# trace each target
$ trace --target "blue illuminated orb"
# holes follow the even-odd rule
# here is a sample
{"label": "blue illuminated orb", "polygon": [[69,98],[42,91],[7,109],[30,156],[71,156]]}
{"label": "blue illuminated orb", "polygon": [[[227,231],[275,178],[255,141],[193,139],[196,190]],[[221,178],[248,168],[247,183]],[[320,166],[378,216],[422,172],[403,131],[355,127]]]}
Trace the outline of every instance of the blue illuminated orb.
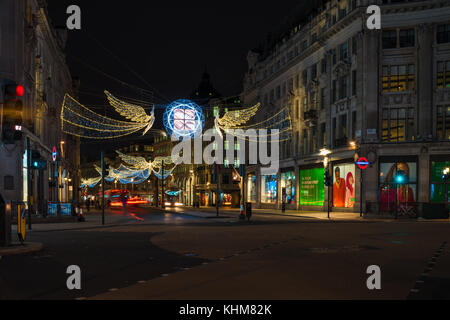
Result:
{"label": "blue illuminated orb", "polygon": [[177,138],[194,138],[202,133],[205,123],[205,117],[202,108],[195,103],[189,100],[177,100],[168,105],[166,108],[163,119],[165,128],[168,134]]}

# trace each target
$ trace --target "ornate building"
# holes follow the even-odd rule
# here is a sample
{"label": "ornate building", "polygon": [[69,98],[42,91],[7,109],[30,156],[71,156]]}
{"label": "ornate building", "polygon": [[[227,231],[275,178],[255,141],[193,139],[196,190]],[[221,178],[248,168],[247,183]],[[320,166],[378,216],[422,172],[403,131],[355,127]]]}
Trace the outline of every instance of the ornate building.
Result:
{"label": "ornate building", "polygon": [[[290,209],[327,210],[328,203],[336,211],[359,212],[360,208],[372,212],[389,211],[400,203],[449,203],[448,186],[440,177],[442,169],[450,164],[450,1],[442,0],[418,1],[331,0],[323,2],[322,6],[274,42],[267,44],[262,50],[252,50],[248,56],[249,69],[245,80],[243,98],[246,105],[262,102],[261,119],[287,106],[290,110],[292,122],[292,140],[281,143],[280,172],[273,176],[261,176],[259,166],[247,167],[247,201],[254,202],[258,207],[280,208],[283,200]],[[367,8],[371,3],[381,7],[381,30],[370,30],[366,28]],[[367,169],[361,170],[354,164],[361,156],[371,162]],[[333,178],[333,187],[327,188],[324,184],[324,172],[329,169]],[[405,179],[400,183],[401,173]]]}
{"label": "ornate building", "polygon": [[[8,79],[23,85],[24,89],[23,103],[24,107],[23,116],[22,139],[13,144],[2,145],[0,149],[0,185],[0,192],[6,200],[25,202],[33,213],[46,214],[49,202],[70,202],[78,198],[79,172],[79,139],[64,134],[61,130],[61,123],[59,119],[63,99],[66,92],[76,96],[79,81],[73,81],[66,63],[64,51],[67,35],[67,30],[54,28],[49,22],[46,1],[27,0],[23,1],[6,0],[0,2],[0,79]],[[39,155],[41,159],[47,162],[47,170],[30,170],[31,154]],[[56,149],[55,162],[52,155]]]}

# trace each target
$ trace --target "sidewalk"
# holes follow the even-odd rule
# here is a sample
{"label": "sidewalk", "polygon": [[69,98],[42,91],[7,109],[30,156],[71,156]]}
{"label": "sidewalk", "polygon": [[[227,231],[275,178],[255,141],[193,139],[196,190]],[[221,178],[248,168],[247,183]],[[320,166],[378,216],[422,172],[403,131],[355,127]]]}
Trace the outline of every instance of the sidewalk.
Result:
{"label": "sidewalk", "polygon": [[[361,218],[359,213],[341,212],[330,212],[330,218],[328,218],[328,212],[320,211],[305,211],[287,210],[283,214],[281,210],[271,209],[252,209],[253,217],[260,215],[264,215],[286,217],[291,217],[298,218],[309,221],[327,221],[350,222],[380,222],[405,221],[428,222],[450,222],[450,220],[428,220],[420,218],[419,219],[399,218],[397,221],[394,217],[373,215],[367,215]],[[203,218],[210,219],[217,218],[215,208],[207,207],[197,208],[187,207],[185,208],[174,208],[172,211],[170,208],[166,208],[166,212],[181,214]],[[236,208],[220,208],[219,213],[219,218],[237,218],[240,214],[240,209]]]}
{"label": "sidewalk", "polygon": [[10,247],[0,247],[0,258],[3,256],[8,256],[26,254],[33,253],[41,251],[44,247],[42,243],[26,243],[23,245],[17,243],[13,243]]}
{"label": "sidewalk", "polygon": [[[287,217],[294,217],[311,220],[324,220],[331,221],[335,220],[344,221],[367,221],[367,218],[362,218],[356,213],[341,213],[334,212],[330,213],[330,219],[328,219],[328,213],[319,211],[303,211],[287,210],[282,214],[281,210],[261,209],[252,209],[253,217],[260,215],[282,216]],[[217,218],[217,217],[215,208],[195,208],[188,207],[184,208],[166,208],[166,211],[172,213],[181,214],[209,219]],[[219,208],[219,218],[237,218],[240,214],[240,209],[234,208]]]}
{"label": "sidewalk", "polygon": [[[32,219],[32,230],[28,230],[28,224],[27,227],[27,232],[40,232],[63,231],[70,230],[91,229],[115,226],[123,224],[129,224],[137,222],[133,217],[128,216],[116,215],[112,214],[109,212],[105,212],[105,226],[102,225],[102,216],[100,211],[96,210],[91,210],[90,214],[85,214],[86,222],[79,222],[74,218],[73,222],[45,223],[34,224]],[[17,226],[13,224],[12,229],[13,234],[17,231]]]}

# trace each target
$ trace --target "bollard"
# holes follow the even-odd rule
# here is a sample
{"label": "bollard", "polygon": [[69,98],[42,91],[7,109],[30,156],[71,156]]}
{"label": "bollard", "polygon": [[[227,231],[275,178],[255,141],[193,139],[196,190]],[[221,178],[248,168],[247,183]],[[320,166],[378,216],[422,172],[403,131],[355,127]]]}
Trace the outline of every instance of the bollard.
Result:
{"label": "bollard", "polygon": [[11,204],[9,201],[7,204],[1,194],[0,195],[0,247],[7,247],[11,245]]}

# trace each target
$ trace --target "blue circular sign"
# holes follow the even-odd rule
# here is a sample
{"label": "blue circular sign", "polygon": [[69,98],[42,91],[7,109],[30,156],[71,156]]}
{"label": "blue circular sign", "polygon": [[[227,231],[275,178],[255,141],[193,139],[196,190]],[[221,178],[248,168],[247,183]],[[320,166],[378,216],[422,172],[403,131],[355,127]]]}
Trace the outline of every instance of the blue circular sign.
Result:
{"label": "blue circular sign", "polygon": [[176,138],[193,138],[202,133],[205,122],[205,117],[202,108],[198,106],[195,102],[188,100],[182,100],[182,99],[173,102],[167,106],[164,115],[164,125],[168,134],[173,136]]}

